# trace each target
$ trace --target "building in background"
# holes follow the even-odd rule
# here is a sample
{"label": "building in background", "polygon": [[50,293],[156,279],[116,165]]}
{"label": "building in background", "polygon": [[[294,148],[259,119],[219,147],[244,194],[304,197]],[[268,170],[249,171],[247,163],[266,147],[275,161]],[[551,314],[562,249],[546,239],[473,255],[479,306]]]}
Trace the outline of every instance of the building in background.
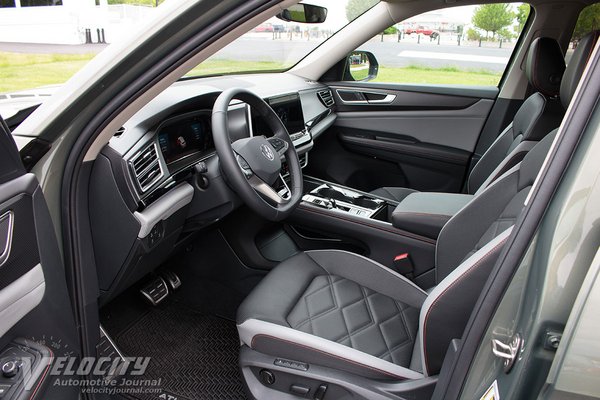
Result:
{"label": "building in background", "polygon": [[110,43],[118,38],[129,36],[140,22],[147,19],[156,9],[152,7],[132,5],[108,5],[107,0],[0,0],[0,41],[5,42],[33,43],[68,44],[81,44],[89,42],[97,43],[104,41]]}

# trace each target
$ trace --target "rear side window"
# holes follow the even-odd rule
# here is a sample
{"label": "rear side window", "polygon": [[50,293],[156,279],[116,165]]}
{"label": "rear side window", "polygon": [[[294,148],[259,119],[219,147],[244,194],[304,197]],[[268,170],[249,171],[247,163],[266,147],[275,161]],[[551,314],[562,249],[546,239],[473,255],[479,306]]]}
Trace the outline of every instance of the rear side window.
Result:
{"label": "rear side window", "polygon": [[447,8],[421,14],[390,27],[356,49],[372,53],[379,65],[376,78],[367,77],[368,63],[373,61],[364,56],[350,62],[350,80],[369,80],[376,82],[424,84],[450,84],[484,86],[497,86],[505,70],[530,13],[530,5],[523,3],[501,3],[475,6],[464,6]]}
{"label": "rear side window", "polygon": [[580,13],[571,40],[571,47],[576,47],[579,40],[592,31],[600,29],[600,3],[596,3],[588,6],[583,9]]}

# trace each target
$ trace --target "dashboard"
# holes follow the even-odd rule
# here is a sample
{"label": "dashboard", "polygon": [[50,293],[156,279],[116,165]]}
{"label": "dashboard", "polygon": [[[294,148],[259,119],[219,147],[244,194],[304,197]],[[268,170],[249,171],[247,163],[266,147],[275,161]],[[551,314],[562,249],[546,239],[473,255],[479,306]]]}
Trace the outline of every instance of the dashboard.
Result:
{"label": "dashboard", "polygon": [[[287,129],[303,166],[307,165],[314,140],[334,123],[336,116],[330,89],[326,86],[286,73],[215,77],[180,81],[174,84],[147,104],[123,126],[103,149],[94,163],[89,196],[94,247],[98,269],[98,278],[102,301],[107,301],[159,265],[190,235],[217,222],[241,205],[241,201],[231,189],[221,171],[213,142],[211,119],[214,102],[222,91],[231,87],[241,87],[252,91],[264,99],[274,110]],[[237,101],[230,104],[228,111],[229,136],[232,141],[253,136],[272,136],[270,130],[260,116],[245,103]],[[282,175],[286,176],[286,166],[283,162]]]}
{"label": "dashboard", "polygon": [[194,155],[206,155],[214,149],[211,126],[210,112],[206,111],[199,111],[185,114],[165,121],[157,130],[157,138],[162,155],[165,161],[168,165]]}

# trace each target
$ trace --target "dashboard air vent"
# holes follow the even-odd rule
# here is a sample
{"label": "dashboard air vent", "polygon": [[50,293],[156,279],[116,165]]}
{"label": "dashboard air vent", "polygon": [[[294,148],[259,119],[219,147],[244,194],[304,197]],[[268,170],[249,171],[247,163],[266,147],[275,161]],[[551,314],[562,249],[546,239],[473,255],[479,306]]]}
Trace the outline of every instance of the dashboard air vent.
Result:
{"label": "dashboard air vent", "polygon": [[133,156],[130,162],[133,171],[137,180],[140,189],[144,192],[146,191],[163,176],[163,173],[159,161],[157,148],[155,143],[152,143],[141,150]]}
{"label": "dashboard air vent", "polygon": [[331,90],[322,90],[324,91],[320,91],[317,93],[321,101],[326,107],[330,108],[334,105],[334,101]]}

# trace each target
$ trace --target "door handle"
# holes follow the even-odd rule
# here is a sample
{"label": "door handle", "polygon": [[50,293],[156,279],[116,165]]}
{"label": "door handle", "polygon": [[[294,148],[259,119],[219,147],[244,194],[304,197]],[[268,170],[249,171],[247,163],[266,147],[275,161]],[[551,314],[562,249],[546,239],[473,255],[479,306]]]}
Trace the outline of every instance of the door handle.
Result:
{"label": "door handle", "polygon": [[503,360],[504,369],[505,373],[509,373],[514,364],[523,345],[523,340],[520,334],[517,333],[511,337],[510,342],[507,344],[502,341],[498,339],[494,339],[491,341],[492,347],[492,351],[495,356]]}
{"label": "door handle", "polygon": [[[335,89],[339,98],[344,104],[357,105],[379,104],[382,105],[393,103],[397,96],[391,93],[374,91],[357,90]],[[373,98],[369,99],[369,96],[378,98]]]}
{"label": "door handle", "polygon": [[12,242],[13,235],[14,215],[13,211],[9,211],[0,216],[0,267],[2,267],[8,259],[10,254]]}

